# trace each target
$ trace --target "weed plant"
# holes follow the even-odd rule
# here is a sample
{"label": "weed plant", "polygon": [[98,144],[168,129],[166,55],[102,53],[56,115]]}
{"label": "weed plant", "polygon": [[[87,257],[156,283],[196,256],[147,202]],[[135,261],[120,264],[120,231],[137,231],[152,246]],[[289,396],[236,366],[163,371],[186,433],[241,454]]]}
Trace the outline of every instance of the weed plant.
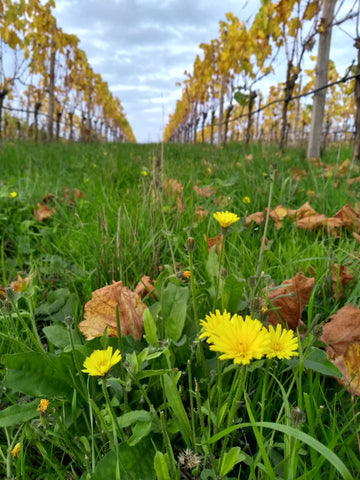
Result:
{"label": "weed plant", "polygon": [[[328,361],[319,338],[322,324],[342,306],[358,302],[360,287],[357,275],[343,288],[341,296],[334,296],[331,287],[332,265],[346,265],[357,272],[359,265],[357,241],[346,230],[335,236],[324,230],[302,231],[286,217],[280,230],[271,222],[245,225],[245,216],[278,205],[296,210],[308,200],[315,210],[330,217],[348,202],[354,207],[359,193],[359,184],[346,182],[351,170],[324,176],[324,169],[306,161],[302,149],[289,149],[283,157],[272,146],[254,145],[246,153],[238,143],[218,149],[209,145],[164,145],[164,152],[156,145],[98,144],[88,145],[58,143],[50,145],[4,144],[0,152],[1,175],[0,184],[0,352],[1,356],[0,477],[5,479],[92,480],[111,478],[118,480],[179,479],[352,479],[359,478],[358,400],[337,383],[338,370]],[[299,272],[316,278],[310,299],[301,316],[303,327],[297,332],[300,355],[289,360],[261,358],[243,366],[220,358],[201,338],[201,321],[216,310],[266,320],[266,311],[260,307],[266,291]],[[145,274],[153,280],[156,294],[145,296],[144,334],[139,341],[130,336],[109,337],[105,325],[103,335],[87,341],[77,328],[93,291],[119,280],[132,291]],[[84,373],[84,362],[95,352],[109,349],[122,355],[105,376]],[[345,146],[324,153],[322,163],[339,165],[350,155]],[[224,231],[213,217],[213,213],[226,210],[238,214],[239,220]],[[32,215],[38,203],[55,210],[50,217],[40,222]],[[208,248],[208,239],[223,233],[221,252]],[[193,187],[213,189],[208,196],[199,195]],[[171,187],[166,187],[166,179],[177,180]],[[9,285],[21,275],[17,288]]]}

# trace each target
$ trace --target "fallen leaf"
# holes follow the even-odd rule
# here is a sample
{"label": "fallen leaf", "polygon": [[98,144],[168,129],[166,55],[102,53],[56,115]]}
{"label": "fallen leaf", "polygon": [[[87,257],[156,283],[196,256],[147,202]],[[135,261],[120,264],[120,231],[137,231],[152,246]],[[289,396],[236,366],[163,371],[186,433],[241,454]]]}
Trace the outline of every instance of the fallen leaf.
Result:
{"label": "fallen leaf", "polygon": [[274,209],[270,210],[269,216],[271,217],[274,222],[274,225],[275,229],[280,229],[282,225],[282,221],[287,215],[287,209],[281,205],[277,205]]}
{"label": "fallen leaf", "polygon": [[73,195],[75,199],[85,198],[85,194],[80,190],[76,188],[74,188],[73,191]]}
{"label": "fallen leaf", "polygon": [[345,287],[349,281],[350,281],[355,277],[349,273],[344,265],[339,265],[335,263],[332,267],[332,271],[331,275],[332,277],[332,286],[334,295],[337,301],[339,300],[342,294],[343,287]]}
{"label": "fallen leaf", "polygon": [[218,234],[216,237],[208,238],[208,240],[205,234],[204,237],[205,242],[207,242],[207,247],[208,253],[210,252],[211,248],[215,245],[216,245],[215,250],[216,253],[219,254],[221,250],[222,242],[223,237],[222,234]]}
{"label": "fallen leaf", "polygon": [[300,181],[300,180],[305,178],[307,174],[306,170],[302,169],[303,170],[299,170],[297,167],[293,166],[291,170],[291,177],[296,181]]}
{"label": "fallen leaf", "polygon": [[268,313],[267,320],[270,324],[275,325],[279,323],[284,325],[294,330],[301,324],[301,318],[303,310],[309,299],[315,282],[315,278],[307,278],[299,272],[292,278],[281,282],[282,287],[278,287],[269,291],[268,298],[271,308]]}
{"label": "fallen leaf", "polygon": [[288,209],[288,214],[291,219],[293,219],[297,220],[319,214],[312,208],[308,202],[305,202],[301,207],[295,210],[292,210]]}
{"label": "fallen leaf", "polygon": [[163,183],[163,188],[165,195],[170,196],[181,194],[183,190],[183,186],[175,179],[167,178]]}
{"label": "fallen leaf", "polygon": [[360,183],[360,176],[353,178],[348,178],[347,183],[350,185],[354,183]]}
{"label": "fallen leaf", "polygon": [[184,207],[181,199],[180,196],[177,196],[177,208],[179,213],[183,212],[184,211]]}
{"label": "fallen leaf", "polygon": [[51,217],[55,212],[55,208],[50,208],[45,205],[38,203],[36,208],[33,209],[33,218],[38,221],[41,222]]}
{"label": "fallen leaf", "polygon": [[356,241],[360,243],[360,235],[354,232],[352,232],[352,235]]}
{"label": "fallen leaf", "polygon": [[154,298],[157,298],[156,295],[153,283],[151,281],[149,276],[143,275],[141,279],[136,286],[134,290],[134,292],[138,294],[141,298],[143,298],[147,296],[151,293]]}
{"label": "fallen leaf", "polygon": [[196,206],[195,209],[195,222],[203,220],[204,218],[208,216],[209,213],[208,210],[207,210],[200,206]]}
{"label": "fallen leaf", "polygon": [[216,199],[216,204],[224,208],[228,206],[231,203],[232,199],[230,196],[222,197],[223,196],[218,196]]}
{"label": "fallen leaf", "polygon": [[32,274],[27,277],[21,277],[21,275],[17,274],[17,279],[9,284],[9,286],[13,291],[18,292],[23,292],[25,288],[29,286],[32,278],[34,278]]}
{"label": "fallen leaf", "polygon": [[146,307],[137,293],[131,291],[119,281],[107,286],[101,288],[92,292],[92,298],[85,304],[83,320],[79,323],[78,328],[87,340],[100,336],[104,333],[105,327],[108,336],[117,336],[116,306],[118,308],[121,336],[132,335],[136,340],[140,340],[143,332],[143,320],[142,316]]}
{"label": "fallen leaf", "polygon": [[322,328],[322,333],[320,340],[327,345],[326,349],[330,354],[334,353],[337,355],[343,355],[351,343],[360,343],[360,309],[355,306],[347,305],[340,309],[333,315],[329,318]]}
{"label": "fallen leaf", "polygon": [[57,198],[54,194],[50,193],[46,193],[42,198],[42,203],[45,204],[50,203],[50,204],[54,203],[55,200],[57,200]]}
{"label": "fallen leaf", "polygon": [[341,386],[347,389],[350,394],[360,396],[360,377],[359,373],[360,361],[360,345],[357,343],[351,343],[348,347],[344,354],[338,355],[327,351],[327,358],[340,370],[342,377],[336,379]]}
{"label": "fallen leaf", "polygon": [[344,227],[352,231],[360,232],[360,217],[358,212],[348,203],[342,207],[337,213],[333,215],[333,218],[339,219],[342,223]]}
{"label": "fallen leaf", "polygon": [[245,226],[249,225],[252,222],[250,221],[254,221],[257,224],[264,222],[265,218],[265,212],[256,212],[254,213],[249,215],[245,217]]}
{"label": "fallen leaf", "polygon": [[211,188],[208,186],[203,187],[201,188],[196,185],[194,185],[193,188],[194,192],[198,195],[207,198],[216,193],[216,189],[215,188]]}
{"label": "fallen leaf", "polygon": [[316,214],[310,216],[304,217],[298,220],[296,224],[298,229],[303,229],[311,231],[327,225],[327,222],[328,218],[323,214]]}

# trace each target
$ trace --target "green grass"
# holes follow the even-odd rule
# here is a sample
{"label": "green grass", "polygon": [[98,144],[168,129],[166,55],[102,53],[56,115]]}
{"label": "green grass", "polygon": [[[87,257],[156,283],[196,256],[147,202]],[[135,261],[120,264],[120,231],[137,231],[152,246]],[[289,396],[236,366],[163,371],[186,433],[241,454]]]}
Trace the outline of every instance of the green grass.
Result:
{"label": "green grass", "polygon": [[[359,300],[360,285],[357,275],[344,287],[340,298],[333,296],[331,275],[333,264],[344,265],[356,274],[359,268],[358,243],[346,229],[336,237],[323,230],[311,231],[301,230],[287,217],[279,230],[270,219],[266,235],[269,244],[261,251],[264,223],[245,226],[245,215],[266,209],[271,193],[271,205],[297,209],[307,201],[318,212],[330,217],[348,202],[355,207],[360,184],[348,184],[347,178],[359,176],[355,169],[323,175],[325,170],[306,161],[302,149],[289,149],[283,157],[274,146],[254,145],[245,152],[240,144],[230,144],[220,149],[207,145],[164,145],[163,178],[175,179],[183,188],[179,194],[155,189],[153,163],[161,151],[158,145],[97,144],[64,144],[40,145],[4,143],[0,152],[1,175],[0,182],[0,344],[2,389],[0,393],[0,477],[7,479],[60,479],[93,480],[107,478],[144,480],[174,478],[324,479],[359,478],[358,402],[333,379],[336,372],[318,349],[322,347],[314,331],[341,307]],[[244,315],[260,313],[257,298],[265,297],[264,289],[293,277],[298,272],[315,279],[312,295],[302,314],[300,361],[254,360],[241,380],[238,367],[228,361],[220,362],[204,342],[198,343],[199,321],[217,308]],[[86,342],[77,328],[93,291],[119,280],[132,291],[144,274],[155,281],[157,299],[150,295],[143,300],[147,307],[145,335],[139,342],[129,336],[120,338],[103,336]],[[81,373],[84,360],[95,350],[110,346],[120,349],[123,359],[103,380]],[[223,257],[208,252],[206,239],[219,235],[219,226],[211,214],[226,209],[240,216],[223,241]],[[33,210],[49,192],[55,196],[45,204],[56,212],[41,223],[33,218]],[[322,163],[339,165],[352,155],[344,146],[324,153]],[[31,279],[22,292],[13,292],[8,286],[18,276]],[[291,419],[295,406],[305,413],[305,422],[298,425]],[[50,401],[48,412],[43,416],[35,409],[42,397]],[[216,189],[209,197],[196,195],[194,185]],[[189,467],[187,447],[201,460]],[[200,220],[195,217],[195,209],[200,206],[209,213]],[[189,236],[196,240],[193,253],[184,247]],[[18,458],[9,454],[17,442],[21,444]],[[306,171],[300,180],[293,177],[293,168]],[[181,277],[184,270],[191,270],[191,280]],[[238,382],[244,382],[244,388],[235,395]],[[80,198],[74,197],[74,188],[84,193]],[[242,202],[247,195],[251,203]]]}

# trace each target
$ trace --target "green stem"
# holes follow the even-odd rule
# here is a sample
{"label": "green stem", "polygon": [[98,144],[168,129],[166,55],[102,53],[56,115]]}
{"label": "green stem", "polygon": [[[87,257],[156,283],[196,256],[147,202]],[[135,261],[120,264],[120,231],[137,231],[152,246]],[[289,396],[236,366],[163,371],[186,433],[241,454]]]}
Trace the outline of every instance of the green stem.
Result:
{"label": "green stem", "polygon": [[[236,384],[235,388],[235,392],[233,396],[233,400],[231,406],[227,419],[227,429],[231,426],[235,418],[239,403],[244,393],[247,374],[247,370],[245,365],[240,365],[237,374],[236,379],[234,383]],[[223,460],[228,439],[228,435],[223,440],[219,465],[221,465]],[[230,390],[229,399],[231,394],[232,390]]]}
{"label": "green stem", "polygon": [[[118,436],[120,437],[122,441],[126,441],[126,438],[124,433],[122,429],[119,424],[112,405],[110,399],[107,389],[106,384],[106,379],[105,376],[102,380],[101,385],[102,383],[102,389],[106,402],[111,414],[113,423],[113,431],[118,432]],[[114,432],[114,443],[115,447],[117,446],[117,437]]]}
{"label": "green stem", "polygon": [[271,200],[272,202],[273,185],[274,181],[272,180],[270,184],[269,194],[268,198],[268,202],[265,221],[264,229],[260,248],[258,261],[255,274],[255,278],[259,281],[258,276],[259,274],[262,261],[262,258],[265,247],[266,237],[269,221],[270,214]]}
{"label": "green stem", "polygon": [[192,297],[194,321],[196,322],[197,333],[199,333],[200,328],[198,320],[197,310],[196,306],[195,285],[194,275],[193,260],[193,253],[189,251],[189,258],[190,278],[190,285],[191,295]]}
{"label": "green stem", "polygon": [[189,361],[187,362],[188,376],[189,391],[190,411],[191,418],[192,436],[192,441],[194,450],[196,453],[196,429],[195,420],[194,409],[193,394],[192,377],[191,366],[191,362]]}
{"label": "green stem", "polygon": [[223,260],[225,257],[225,242],[227,230],[228,229],[221,229],[222,233],[222,240],[220,249],[219,264],[218,274],[216,279],[215,292],[213,307],[213,312],[214,310],[215,312],[218,295],[219,286],[221,281],[220,276],[221,278],[221,271]]}

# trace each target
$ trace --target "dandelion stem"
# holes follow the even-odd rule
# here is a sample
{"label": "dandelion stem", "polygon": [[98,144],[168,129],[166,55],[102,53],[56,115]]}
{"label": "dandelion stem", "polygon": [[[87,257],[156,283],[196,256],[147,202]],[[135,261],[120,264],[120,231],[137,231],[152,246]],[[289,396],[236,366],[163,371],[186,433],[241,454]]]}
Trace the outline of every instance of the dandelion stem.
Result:
{"label": "dandelion stem", "polygon": [[255,274],[255,278],[258,279],[258,276],[260,271],[262,260],[263,253],[265,248],[266,237],[269,221],[270,214],[270,210],[272,198],[274,180],[272,177],[270,184],[267,209],[266,213],[264,229],[260,248],[258,261]]}

